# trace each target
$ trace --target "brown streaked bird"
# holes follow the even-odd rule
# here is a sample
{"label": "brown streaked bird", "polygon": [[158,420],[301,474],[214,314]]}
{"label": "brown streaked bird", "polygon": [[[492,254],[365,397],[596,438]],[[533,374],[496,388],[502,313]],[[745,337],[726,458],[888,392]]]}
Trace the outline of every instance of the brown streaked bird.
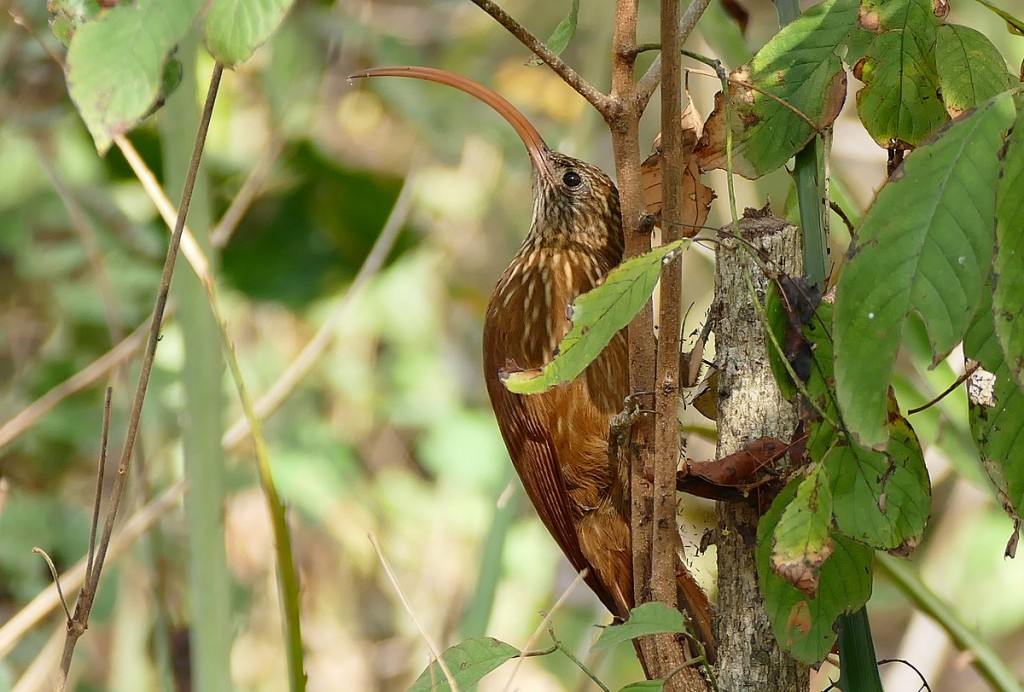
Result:
{"label": "brown streaked bird", "polygon": [[[577,572],[589,567],[586,582],[614,616],[625,619],[634,604],[631,546],[628,468],[617,468],[608,456],[609,420],[621,410],[629,393],[626,334],[620,331],[596,360],[575,381],[541,394],[521,395],[510,393],[501,382],[501,371],[510,366],[526,369],[539,367],[552,358],[560,341],[571,327],[566,310],[574,298],[596,286],[623,258],[623,236],[617,187],[600,168],[549,149],[537,131],[517,109],[497,93],[465,77],[428,67],[383,67],[356,73],[351,78],[390,76],[418,78],[451,86],[480,99],[505,118],[522,138],[533,164],[533,215],[530,230],[521,248],[500,278],[489,300],[484,324],[483,357],[485,381],[499,427],[516,470],[540,518]],[[685,606],[709,654],[713,656],[710,606],[704,593],[681,563],[677,567],[681,606]]]}

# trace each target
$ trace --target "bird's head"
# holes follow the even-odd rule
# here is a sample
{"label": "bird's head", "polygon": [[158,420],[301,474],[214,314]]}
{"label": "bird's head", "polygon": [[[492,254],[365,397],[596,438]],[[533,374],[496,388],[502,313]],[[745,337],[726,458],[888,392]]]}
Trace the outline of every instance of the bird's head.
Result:
{"label": "bird's head", "polygon": [[622,231],[618,193],[615,184],[600,168],[550,149],[535,128],[520,111],[498,93],[466,77],[440,69],[415,66],[371,68],[354,74],[349,79],[386,76],[414,78],[431,81],[453,87],[471,95],[487,104],[511,125],[523,141],[533,165],[534,208],[531,229],[524,246],[563,247],[581,245],[591,248],[599,247],[621,256],[622,246]]}

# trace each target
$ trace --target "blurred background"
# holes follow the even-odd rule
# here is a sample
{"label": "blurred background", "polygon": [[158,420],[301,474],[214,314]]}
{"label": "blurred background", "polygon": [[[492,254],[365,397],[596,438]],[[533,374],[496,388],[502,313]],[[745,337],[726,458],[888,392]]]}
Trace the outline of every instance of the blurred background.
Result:
{"label": "blurred background", "polygon": [[[372,65],[419,64],[451,69],[495,88],[523,110],[552,147],[613,170],[609,136],[598,115],[543,67],[527,66],[527,52],[477,8],[464,0],[320,2],[300,0],[270,42],[223,80],[204,157],[206,176],[192,229],[210,228],[230,209],[234,217],[213,234],[221,301],[247,384],[257,397],[268,390],[320,329],[327,345],[264,423],[276,481],[289,507],[300,577],[310,690],[393,690],[406,688],[430,660],[428,648],[367,538],[374,534],[416,617],[440,647],[486,633],[522,649],[575,576],[532,511],[513,473],[486,399],[479,365],[481,322],[489,291],[526,233],[531,215],[529,162],[512,129],[485,106],[452,89],[405,79],[351,85],[345,75]],[[43,3],[5,0],[0,33],[0,689],[49,689],[46,676],[56,668],[65,622],[59,609],[15,632],[12,619],[53,580],[33,546],[43,547],[63,572],[86,555],[105,386],[113,386],[112,455],[118,457],[138,367],[136,328],[149,320],[168,232],[119,151],[99,157],[69,98]],[[247,436],[230,432],[217,462],[224,488],[223,528],[196,529],[179,500],[194,402],[184,393],[185,335],[177,314],[164,327],[121,522],[148,510],[157,516],[109,562],[90,627],[79,645],[72,679],[77,690],[175,689],[175,677],[188,669],[189,595],[202,588],[187,539],[198,530],[223,547],[230,678],[239,690],[280,690],[286,679],[270,527]],[[914,570],[1024,676],[1024,565],[1001,557],[1012,528],[985,481],[968,435],[965,396],[959,391],[911,420],[921,438],[932,475],[934,503],[928,537],[910,561]],[[931,620],[917,613],[882,574],[869,604],[879,657],[912,661],[936,690],[989,690]],[[834,131],[831,171],[835,199],[855,223],[884,179],[886,156],[858,125],[854,105],[858,82],[850,76],[850,97]],[[563,644],[612,688],[643,678],[629,645],[595,656],[588,649],[608,616],[584,587],[555,612],[551,624]],[[688,46],[737,67],[778,29],[774,7],[766,0],[747,0],[745,32],[715,2]],[[896,384],[903,406],[921,405],[946,388],[963,368],[958,353],[930,371],[923,331],[911,325]],[[564,56],[586,79],[607,91],[611,7],[584,2],[578,32]],[[584,690],[593,685],[566,655],[526,658],[511,684],[519,690]],[[147,163],[172,190],[163,168],[192,150],[168,149],[176,106],[171,103],[129,135]],[[687,334],[700,327],[710,301],[714,255],[696,246],[683,263]],[[1024,56],[1024,42],[977,4],[960,1],[949,18],[988,34],[1015,70]],[[738,204],[793,215],[791,178],[781,171],[754,183],[737,179]],[[204,94],[213,63],[200,49],[180,47],[187,78],[171,100],[187,108]],[[568,10],[569,2],[506,1],[502,6],[545,38]],[[225,431],[240,417],[234,389],[225,376],[207,416]],[[707,422],[685,409],[689,456],[709,459],[714,441]],[[691,557],[709,507],[685,499],[682,513]],[[718,81],[695,73],[687,78],[697,109],[707,116]],[[884,666],[889,690],[918,690],[917,675],[897,662]],[[657,2],[642,1],[640,41],[657,41]],[[707,180],[719,193],[708,225],[727,222],[725,177],[717,172]],[[850,235],[838,216],[832,215],[833,257],[841,257]],[[489,677],[480,689],[504,689],[515,667],[510,662]],[[660,129],[654,102],[641,128],[645,148]],[[383,264],[360,271],[389,220],[393,230],[373,253]],[[714,584],[713,556],[700,562],[701,579]],[[836,671],[826,663],[814,683],[822,690]],[[93,364],[128,337],[112,364]],[[529,649],[551,644],[544,630]],[[178,315],[188,302],[176,293]]]}

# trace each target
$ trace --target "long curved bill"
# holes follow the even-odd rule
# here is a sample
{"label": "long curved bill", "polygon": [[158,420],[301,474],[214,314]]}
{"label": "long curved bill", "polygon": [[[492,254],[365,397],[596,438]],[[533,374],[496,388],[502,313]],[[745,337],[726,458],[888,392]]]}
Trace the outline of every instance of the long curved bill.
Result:
{"label": "long curved bill", "polygon": [[526,117],[507,100],[495,91],[468,78],[445,70],[419,66],[395,66],[369,69],[352,74],[348,79],[388,76],[414,78],[438,83],[453,87],[473,96],[487,104],[510,124],[521,138],[537,170],[543,171],[547,170],[546,154],[549,150],[543,139]]}

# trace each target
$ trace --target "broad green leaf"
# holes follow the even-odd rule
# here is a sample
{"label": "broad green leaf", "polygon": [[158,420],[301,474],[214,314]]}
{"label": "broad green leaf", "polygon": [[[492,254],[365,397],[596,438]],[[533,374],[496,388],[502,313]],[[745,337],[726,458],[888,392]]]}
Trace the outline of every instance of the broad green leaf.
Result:
{"label": "broad green leaf", "polygon": [[954,117],[1012,87],[1012,80],[1000,52],[983,34],[969,27],[953,24],[938,27],[935,54],[939,84],[947,112]]}
{"label": "broad green leaf", "polygon": [[827,473],[823,464],[814,465],[810,474],[799,483],[795,497],[786,507],[774,531],[771,561],[774,572],[808,596],[815,596],[819,583],[820,568],[832,553],[835,546],[829,534],[832,518],[832,498]]}
{"label": "broad green leaf", "polygon": [[207,47],[214,58],[230,67],[248,59],[256,49],[266,41],[283,20],[295,0],[213,0],[205,17],[203,31]]}
{"label": "broad green leaf", "polygon": [[879,146],[887,149],[894,141],[916,147],[949,118],[940,96],[939,80],[932,52],[936,32],[932,30],[923,35],[913,31],[889,31],[876,37],[867,50],[867,55],[857,63],[853,74],[866,85],[857,93],[857,113],[865,128]]}
{"label": "broad green leaf", "polygon": [[659,278],[662,267],[691,241],[681,240],[657,248],[643,255],[628,259],[610,272],[602,284],[575,299],[570,309],[572,328],[560,343],[554,358],[542,368],[501,374],[508,391],[521,394],[539,393],[575,378],[597,357],[618,331],[625,327],[647,302]]}
{"label": "broad green leaf", "polygon": [[784,351],[786,343],[787,317],[782,295],[777,282],[771,281],[765,299],[766,323],[766,342],[771,370],[782,395],[791,401],[798,391],[792,377],[790,376]]}
{"label": "broad green leaf", "polygon": [[931,35],[939,22],[933,11],[933,0],[861,0],[858,20],[861,27],[877,33],[893,30],[906,30]]}
{"label": "broad green leaf", "polygon": [[871,549],[839,534],[831,534],[835,549],[819,570],[818,592],[812,599],[773,572],[771,557],[774,531],[787,506],[794,499],[800,480],[794,480],[782,491],[758,524],[756,556],[759,585],[775,635],[781,646],[797,659],[809,663],[818,663],[829,653],[836,638],[835,621],[841,614],[853,612],[867,602],[871,592]]}
{"label": "broad green leaf", "polygon": [[643,604],[632,609],[627,620],[620,624],[606,627],[591,648],[591,652],[601,651],[623,642],[642,636],[665,633],[682,633],[686,631],[684,618],[681,612],[670,607],[664,603],[655,601]]}
{"label": "broad green leaf", "polygon": [[977,0],[975,1],[987,8],[1005,21],[1008,31],[1013,34],[1024,36],[1024,21],[1014,16],[990,3],[985,0]]}
{"label": "broad green leaf", "polygon": [[839,530],[845,535],[869,546],[904,555],[909,554],[920,542],[930,511],[930,482],[920,446],[914,433],[905,419],[893,412],[890,424],[890,443],[887,452],[872,451],[836,440],[823,460],[831,483],[834,519]]}
{"label": "broad green leaf", "polygon": [[630,684],[623,687],[618,692],[660,692],[664,689],[665,680],[647,680]]}
{"label": "broad green leaf", "polygon": [[1009,367],[995,333],[994,314],[985,303],[964,339],[965,357],[979,362],[983,371],[976,372],[968,382],[969,419],[972,433],[983,465],[1011,516],[1019,516],[1024,506],[1024,393],[1011,376]]}
{"label": "broad green leaf", "polygon": [[834,322],[836,392],[844,420],[860,444],[869,447],[883,447],[886,440],[886,392],[891,379],[903,325],[911,309],[918,312],[925,323],[936,363],[961,340],[979,303],[992,255],[996,187],[999,173],[998,158],[1005,132],[1015,116],[1012,98],[1005,93],[951,124],[937,139],[913,152],[875,199],[847,252],[847,262],[837,286]]}
{"label": "broad green leaf", "polygon": [[997,193],[996,249],[993,268],[993,307],[995,314],[996,335],[1005,355],[1006,364],[1019,386],[1024,387],[1024,298],[1024,106],[1024,99],[1019,99],[1017,118],[1002,157],[1002,172]]}
{"label": "broad green leaf", "polygon": [[[810,9],[778,32],[748,63],[732,73],[732,79],[753,84],[771,95],[730,82],[733,171],[748,178],[755,178],[781,166],[794,155],[820,130],[831,124],[841,109],[846,94],[846,78],[838,48],[854,28],[857,14],[857,0],[828,0]],[[726,112],[723,95],[716,95],[715,107],[695,152],[702,169],[724,168],[726,164]]]}
{"label": "broad green leaf", "polygon": [[[474,685],[489,673],[507,661],[520,655],[520,651],[511,645],[490,637],[482,637],[468,639],[447,649],[441,656],[459,689],[465,689]],[[408,688],[408,692],[442,692],[450,690],[447,680],[438,662],[433,661]]]}
{"label": "broad green leaf", "polygon": [[102,154],[108,149],[114,137],[130,130],[148,113],[160,95],[165,63],[169,53],[189,29],[199,10],[199,0],[140,0],[133,4],[124,3],[79,27],[72,38],[67,57],[67,80],[69,93],[95,142],[97,150]]}
{"label": "broad green leaf", "polygon": [[[554,54],[559,55],[564,51],[575,34],[577,29],[579,10],[579,0],[572,0],[568,15],[559,23],[545,44]],[[527,64],[532,65],[539,65],[543,63],[538,57],[530,60]]]}

